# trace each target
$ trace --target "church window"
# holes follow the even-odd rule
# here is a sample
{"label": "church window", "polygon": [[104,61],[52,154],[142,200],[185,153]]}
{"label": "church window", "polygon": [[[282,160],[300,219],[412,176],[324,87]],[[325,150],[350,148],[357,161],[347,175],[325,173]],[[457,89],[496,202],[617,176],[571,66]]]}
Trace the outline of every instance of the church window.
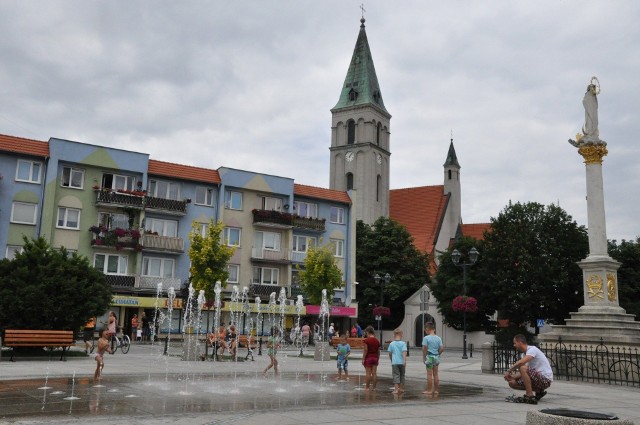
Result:
{"label": "church window", "polygon": [[382,123],[378,122],[376,130],[376,142],[379,147],[380,145],[381,134],[382,130],[381,128],[381,124]]}
{"label": "church window", "polygon": [[348,94],[349,95],[349,99],[350,101],[354,101],[356,100],[358,96],[358,92],[353,89],[351,89]]}
{"label": "church window", "polygon": [[354,144],[355,140],[355,133],[356,125],[354,120],[349,120],[347,124],[347,144]]}
{"label": "church window", "polygon": [[380,201],[381,182],[381,177],[382,176],[378,175],[376,181],[376,201]]}
{"label": "church window", "polygon": [[347,173],[346,176],[346,181],[347,189],[345,190],[352,190],[353,188],[353,174],[351,173]]}
{"label": "church window", "polygon": [[452,178],[452,170],[448,170],[448,179],[451,180]]}

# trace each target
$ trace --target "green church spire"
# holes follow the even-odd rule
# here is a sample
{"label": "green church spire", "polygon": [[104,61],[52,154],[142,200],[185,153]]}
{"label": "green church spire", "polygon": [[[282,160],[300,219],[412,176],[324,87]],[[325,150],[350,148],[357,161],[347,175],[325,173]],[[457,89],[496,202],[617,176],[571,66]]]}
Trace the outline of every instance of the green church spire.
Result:
{"label": "green church spire", "polygon": [[444,164],[445,167],[450,166],[454,166],[460,168],[457,158],[453,143],[453,139],[451,139],[451,141],[446,160]]}
{"label": "green church spire", "polygon": [[371,53],[368,42],[364,23],[366,19],[362,18],[359,34],[356,43],[353,54],[338,102],[332,111],[343,108],[359,105],[374,105],[388,114],[383,101]]}

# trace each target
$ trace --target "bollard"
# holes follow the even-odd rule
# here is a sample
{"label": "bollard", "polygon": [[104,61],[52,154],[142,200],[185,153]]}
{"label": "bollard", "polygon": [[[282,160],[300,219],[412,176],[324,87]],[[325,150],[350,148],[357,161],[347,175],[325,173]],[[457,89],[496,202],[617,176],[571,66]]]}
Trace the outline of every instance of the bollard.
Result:
{"label": "bollard", "polygon": [[165,343],[163,355],[168,355],[168,343],[169,339],[168,334],[165,338]]}
{"label": "bollard", "polygon": [[409,349],[409,345],[410,341],[406,341],[407,351],[407,356],[408,358],[410,354],[408,353],[410,353]]}
{"label": "bollard", "polygon": [[262,356],[262,343],[263,345],[262,336],[259,340],[258,353],[259,356]]}
{"label": "bollard", "polygon": [[473,358],[473,344],[469,344],[469,357],[472,358]]}

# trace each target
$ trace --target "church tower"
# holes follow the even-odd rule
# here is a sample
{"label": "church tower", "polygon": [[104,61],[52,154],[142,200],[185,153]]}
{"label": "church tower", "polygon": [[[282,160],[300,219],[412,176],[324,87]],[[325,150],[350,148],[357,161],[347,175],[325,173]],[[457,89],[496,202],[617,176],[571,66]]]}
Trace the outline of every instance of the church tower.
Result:
{"label": "church tower", "polygon": [[332,131],[330,153],[330,188],[343,191],[354,189],[356,218],[370,224],[381,216],[389,217],[390,160],[390,120],[391,116],[385,108],[365,30],[365,19],[362,18],[359,33],[345,80],[340,95],[339,101],[332,110]]}
{"label": "church tower", "polygon": [[445,218],[448,222],[448,228],[451,233],[451,237],[455,236],[456,231],[461,223],[461,202],[460,167],[454,147],[452,137],[450,144],[446,160],[443,166],[444,170],[444,194],[449,196],[447,211]]}

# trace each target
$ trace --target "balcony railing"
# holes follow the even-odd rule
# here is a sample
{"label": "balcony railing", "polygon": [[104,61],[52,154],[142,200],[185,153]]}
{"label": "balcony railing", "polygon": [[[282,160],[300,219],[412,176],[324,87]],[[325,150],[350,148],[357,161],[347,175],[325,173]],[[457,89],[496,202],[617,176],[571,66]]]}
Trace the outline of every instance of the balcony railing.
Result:
{"label": "balcony railing", "polygon": [[96,190],[97,195],[96,202],[97,205],[103,205],[122,206],[142,209],[144,205],[144,196],[140,196],[131,194],[127,194],[103,189]]}
{"label": "balcony railing", "polygon": [[254,224],[263,224],[274,226],[279,226],[287,228],[291,228],[293,225],[293,215],[289,213],[284,213],[277,211],[270,210],[254,209],[252,211]]}
{"label": "balcony railing", "polygon": [[95,225],[90,227],[89,231],[92,233],[93,237],[90,244],[95,248],[115,248],[116,250],[120,250],[124,248],[131,248],[139,251],[143,248],[139,243],[141,235],[139,229],[124,229],[120,228],[108,229],[103,226],[97,226]]}
{"label": "balcony railing", "polygon": [[190,200],[176,200],[160,198],[156,197],[146,196],[145,201],[145,208],[151,210],[155,210],[177,215],[185,215],[187,206]]}
{"label": "balcony railing", "polygon": [[288,288],[289,298],[296,300],[298,295],[302,295],[306,300],[306,295],[300,285],[295,285],[293,284]]}
{"label": "balcony railing", "polygon": [[299,228],[321,232],[325,232],[325,219],[310,218],[293,215],[293,227]]}
{"label": "balcony railing", "polygon": [[156,235],[148,234],[144,234],[142,238],[142,245],[144,250],[160,251],[181,253],[184,252],[184,242],[182,238],[176,237],[168,237]]}
{"label": "balcony railing", "polygon": [[255,283],[251,283],[249,287],[249,297],[259,297],[262,299],[269,299],[271,293],[274,292],[276,293],[276,298],[278,297],[281,286],[277,285],[272,285]]}
{"label": "balcony railing", "polygon": [[307,255],[307,252],[300,252],[292,251],[291,256],[291,261],[297,263],[304,263]]}
{"label": "balcony railing", "polygon": [[287,250],[283,250],[277,251],[261,248],[256,248],[252,248],[252,253],[251,258],[254,260],[258,260],[274,262],[287,263],[291,262],[291,251]]}
{"label": "balcony railing", "polygon": [[116,275],[106,274],[105,277],[106,282],[114,289],[133,289],[135,285],[136,279],[135,275]]}
{"label": "balcony railing", "polygon": [[158,285],[160,282],[162,285],[162,291],[165,292],[172,286],[177,293],[181,289],[182,283],[179,278],[167,278],[144,276],[135,276],[135,289],[144,290],[150,290],[157,291]]}

